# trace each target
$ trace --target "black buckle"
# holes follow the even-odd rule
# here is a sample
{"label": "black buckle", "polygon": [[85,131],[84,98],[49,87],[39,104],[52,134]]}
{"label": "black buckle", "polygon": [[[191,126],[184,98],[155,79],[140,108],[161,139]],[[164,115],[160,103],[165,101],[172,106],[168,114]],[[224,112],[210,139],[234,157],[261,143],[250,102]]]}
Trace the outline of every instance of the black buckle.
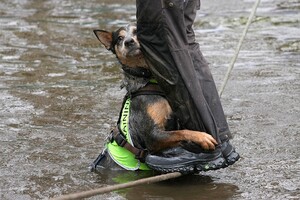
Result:
{"label": "black buckle", "polygon": [[113,138],[120,147],[123,147],[127,142],[127,141],[121,133],[118,133],[114,135]]}
{"label": "black buckle", "polygon": [[116,141],[119,146],[119,144],[116,140],[116,139],[120,133],[118,128],[115,128],[111,130],[110,133],[109,135],[108,133],[106,140],[108,141],[106,142],[113,143],[111,142]]}
{"label": "black buckle", "polygon": [[139,149],[141,150],[137,153],[139,154],[134,155],[136,156],[134,157],[143,163],[145,163],[145,159],[148,153],[148,151],[146,150]]}

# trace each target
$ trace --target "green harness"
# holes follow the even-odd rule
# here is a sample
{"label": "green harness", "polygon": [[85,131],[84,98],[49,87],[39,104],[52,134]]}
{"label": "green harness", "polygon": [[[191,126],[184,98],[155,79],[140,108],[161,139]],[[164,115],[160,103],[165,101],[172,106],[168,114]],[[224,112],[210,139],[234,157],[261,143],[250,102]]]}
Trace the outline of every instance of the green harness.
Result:
{"label": "green harness", "polygon": [[[123,101],[123,105],[120,113],[118,123],[118,127],[112,130],[110,137],[109,135],[109,140],[106,145],[106,149],[111,158],[115,161],[118,165],[127,170],[151,170],[144,162],[145,158],[147,154],[147,150],[136,148],[133,143],[129,130],[129,124],[130,110],[131,100],[137,96],[142,95],[159,95],[165,97],[164,93],[159,87],[156,80],[151,79],[146,86],[133,93],[128,93],[125,97]],[[93,162],[93,167],[94,169],[101,159],[101,155]]]}
{"label": "green harness", "polygon": [[[111,141],[106,144],[106,145],[108,152],[111,157],[118,165],[127,170],[151,170],[146,164],[137,159],[135,155],[130,151],[123,147],[118,145],[115,139]],[[124,103],[123,106],[119,121],[119,130],[123,135],[128,143],[133,146],[134,146],[128,128],[129,124],[130,108],[131,100],[129,96]]]}

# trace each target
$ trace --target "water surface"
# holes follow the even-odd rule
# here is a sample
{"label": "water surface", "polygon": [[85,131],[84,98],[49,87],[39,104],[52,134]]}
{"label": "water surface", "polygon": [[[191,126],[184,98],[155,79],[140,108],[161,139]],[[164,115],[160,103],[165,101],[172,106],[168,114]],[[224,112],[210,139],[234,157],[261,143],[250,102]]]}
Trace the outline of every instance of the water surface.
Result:
{"label": "water surface", "polygon": [[[124,91],[120,90],[121,70],[113,55],[102,48],[93,34],[92,29],[101,29],[112,30],[135,20],[135,0],[93,0],[89,1],[77,0],[1,0],[0,5],[0,188],[0,199],[45,199],[63,194],[81,191],[116,183],[125,182],[152,175],[152,173],[129,173],[97,174],[89,172],[88,165],[102,149],[106,135],[117,120]],[[243,158],[237,163],[226,169],[190,176],[155,184],[141,186],[99,196],[104,199],[299,199],[299,152],[300,108],[299,104],[300,84],[300,37],[299,32],[300,0],[266,0],[261,2],[254,22],[251,26],[230,79],[222,97],[223,106],[234,137],[232,141]],[[220,86],[253,4],[254,0],[230,0],[222,2],[215,0],[202,0],[202,8],[195,23],[195,29],[203,54],[209,62],[217,85]]]}

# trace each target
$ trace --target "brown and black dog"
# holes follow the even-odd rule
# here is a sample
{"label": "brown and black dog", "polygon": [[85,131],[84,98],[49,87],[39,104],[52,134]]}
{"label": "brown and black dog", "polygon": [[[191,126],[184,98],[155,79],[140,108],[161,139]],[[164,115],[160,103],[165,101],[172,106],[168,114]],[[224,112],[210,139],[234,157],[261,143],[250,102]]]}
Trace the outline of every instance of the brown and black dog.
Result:
{"label": "brown and black dog", "polygon": [[154,154],[160,151],[181,145],[182,142],[193,142],[199,145],[205,150],[214,150],[217,143],[215,139],[210,135],[203,132],[188,130],[182,130],[178,129],[178,123],[176,117],[172,114],[172,110],[168,102],[160,90],[157,84],[153,83],[151,74],[145,61],[136,35],[136,25],[128,25],[128,26],[120,28],[116,31],[112,32],[101,30],[94,30],[94,32],[101,43],[110,51],[115,55],[121,64],[124,74],[124,85],[128,93],[127,96],[131,97],[130,110],[130,114],[128,123],[128,127],[134,148],[146,150],[151,154]]}

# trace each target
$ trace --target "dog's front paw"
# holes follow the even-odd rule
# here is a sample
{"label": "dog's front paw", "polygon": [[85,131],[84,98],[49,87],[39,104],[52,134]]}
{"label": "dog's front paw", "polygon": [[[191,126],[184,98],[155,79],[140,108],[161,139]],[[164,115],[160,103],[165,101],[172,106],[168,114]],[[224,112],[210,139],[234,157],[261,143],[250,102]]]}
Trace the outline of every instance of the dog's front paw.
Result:
{"label": "dog's front paw", "polygon": [[218,144],[214,138],[210,135],[206,133],[202,132],[200,133],[202,134],[198,134],[196,143],[198,143],[203,149],[208,150],[213,150],[215,149],[215,145],[217,145]]}

